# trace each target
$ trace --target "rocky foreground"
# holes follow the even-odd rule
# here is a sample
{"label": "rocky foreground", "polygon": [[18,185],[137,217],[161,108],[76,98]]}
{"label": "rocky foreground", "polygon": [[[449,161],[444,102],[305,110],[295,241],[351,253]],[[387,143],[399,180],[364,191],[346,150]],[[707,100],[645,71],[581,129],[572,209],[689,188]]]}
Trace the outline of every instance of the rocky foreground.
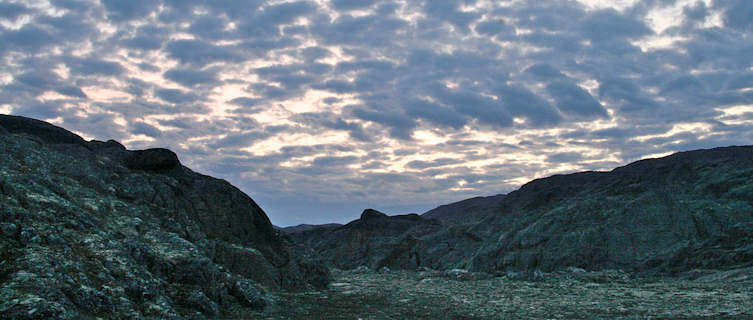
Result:
{"label": "rocky foreground", "polygon": [[252,199],[225,181],[198,174],[181,165],[176,155],[167,149],[129,151],[116,141],[87,141],[61,128],[29,118],[0,115],[0,319],[182,319],[249,318],[269,307],[278,291],[299,291],[325,287],[329,281],[329,269],[306,257],[299,249],[273,228],[267,216]]}
{"label": "rocky foreground", "polygon": [[365,320],[406,319],[462,320],[483,319],[626,319],[742,320],[753,318],[753,268],[726,271],[696,270],[673,277],[636,277],[632,274],[614,270],[590,271],[574,268],[553,273],[541,273],[537,279],[530,279],[523,274],[515,274],[495,276],[461,270],[437,271],[416,271],[394,270],[377,273],[362,268],[348,271],[334,270],[330,289],[286,294],[279,298],[283,301],[259,317],[265,319],[361,319]]}

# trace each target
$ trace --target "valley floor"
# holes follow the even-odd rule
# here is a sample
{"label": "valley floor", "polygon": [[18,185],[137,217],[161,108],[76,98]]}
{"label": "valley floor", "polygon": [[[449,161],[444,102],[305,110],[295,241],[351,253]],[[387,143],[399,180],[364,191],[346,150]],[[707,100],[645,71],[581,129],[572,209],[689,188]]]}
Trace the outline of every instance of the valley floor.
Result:
{"label": "valley floor", "polygon": [[480,280],[459,280],[440,272],[393,271],[382,273],[333,270],[334,280],[327,290],[298,293],[284,293],[262,314],[250,316],[268,319],[522,319],[753,319],[753,268],[725,272],[699,271],[676,278],[634,278],[619,272],[585,272],[546,274],[543,281],[510,280],[503,276]]}

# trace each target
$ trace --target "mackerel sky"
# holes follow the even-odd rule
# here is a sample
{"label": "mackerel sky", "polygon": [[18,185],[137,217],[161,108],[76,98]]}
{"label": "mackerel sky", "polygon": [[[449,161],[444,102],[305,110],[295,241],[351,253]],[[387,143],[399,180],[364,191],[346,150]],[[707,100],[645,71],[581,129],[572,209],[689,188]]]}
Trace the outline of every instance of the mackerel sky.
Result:
{"label": "mackerel sky", "polygon": [[372,207],[392,214],[425,211],[439,205],[470,197],[510,192],[532,178],[585,170],[608,170],[635,160],[685,150],[752,143],[753,139],[753,0],[645,0],[431,1],[357,0],[283,1],[195,0],[1,1],[0,11],[0,112],[44,119],[91,139],[120,141],[130,149],[166,147],[176,152],[184,164],[198,172],[226,179],[253,197],[276,224],[344,222],[358,217],[363,208]]}

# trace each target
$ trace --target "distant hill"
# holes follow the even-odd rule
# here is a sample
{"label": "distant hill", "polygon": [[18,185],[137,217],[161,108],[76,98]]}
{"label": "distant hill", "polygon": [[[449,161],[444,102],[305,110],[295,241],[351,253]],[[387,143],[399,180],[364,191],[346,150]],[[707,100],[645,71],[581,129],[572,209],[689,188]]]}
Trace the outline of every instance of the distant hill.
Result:
{"label": "distant hill", "polygon": [[[442,226],[393,228],[392,226],[375,224],[368,233],[354,231],[358,220],[339,229],[308,233],[302,242],[327,259],[354,262],[340,267],[375,266],[374,260],[391,267],[423,266],[437,269],[468,268],[476,271],[499,272],[510,270],[556,270],[573,266],[590,270],[613,269],[657,273],[674,273],[698,268],[721,269],[753,266],[753,146],[735,146],[677,153],[663,158],[641,160],[608,172],[584,172],[537,179],[506,195],[470,199],[439,207],[424,214],[423,218],[437,218],[444,222]],[[335,232],[359,235],[350,237],[359,241],[333,241]],[[391,252],[391,259],[383,260],[384,252]]]}
{"label": "distant hill", "polygon": [[269,290],[301,290],[313,287],[325,287],[329,279],[329,269],[305,256],[302,250],[274,230],[265,212],[248,196],[225,181],[196,173],[181,164],[176,154],[167,149],[129,150],[116,141],[86,141],[69,131],[42,121],[16,116],[0,115],[0,269],[0,319],[173,319],[240,318],[264,308]]}
{"label": "distant hill", "polygon": [[343,226],[322,228],[314,228],[289,234],[296,241],[312,249],[319,258],[333,267],[344,269],[350,269],[363,265],[375,268],[387,265],[391,266],[400,265],[404,267],[414,267],[421,264],[411,254],[403,249],[410,250],[415,243],[416,238],[425,234],[438,231],[441,227],[440,221],[432,219],[426,219],[416,214],[389,216],[374,209],[365,209],[359,218]]}
{"label": "distant hill", "polygon": [[445,223],[470,223],[475,222],[485,216],[492,213],[497,209],[505,195],[501,194],[497,195],[484,197],[476,197],[437,207],[422,214],[422,218],[437,219]]}
{"label": "distant hill", "polygon": [[278,227],[278,229],[284,232],[289,234],[298,233],[315,229],[323,228],[324,229],[329,229],[336,228],[342,226],[342,224],[334,223],[328,224],[322,224],[318,225],[306,224],[302,224],[294,226],[284,227]]}

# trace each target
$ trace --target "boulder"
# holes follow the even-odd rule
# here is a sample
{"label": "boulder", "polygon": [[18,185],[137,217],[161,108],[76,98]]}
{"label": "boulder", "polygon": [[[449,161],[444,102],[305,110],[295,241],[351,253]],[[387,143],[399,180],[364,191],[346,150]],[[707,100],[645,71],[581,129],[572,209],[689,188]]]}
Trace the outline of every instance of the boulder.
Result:
{"label": "boulder", "polygon": [[267,303],[266,302],[259,290],[254,287],[252,283],[246,280],[237,280],[234,284],[230,293],[234,296],[243,304],[253,309],[260,310],[265,308]]}
{"label": "boulder", "polygon": [[166,171],[174,168],[180,166],[180,162],[176,154],[170,150],[162,148],[154,148],[150,149],[132,151],[130,156],[127,160],[126,164],[130,169],[134,169],[148,171]]}
{"label": "boulder", "polygon": [[76,144],[86,146],[85,140],[73,133],[62,128],[43,121],[19,116],[5,115],[0,115],[0,125],[8,132],[16,134],[23,133],[34,136],[46,143],[57,144]]}

